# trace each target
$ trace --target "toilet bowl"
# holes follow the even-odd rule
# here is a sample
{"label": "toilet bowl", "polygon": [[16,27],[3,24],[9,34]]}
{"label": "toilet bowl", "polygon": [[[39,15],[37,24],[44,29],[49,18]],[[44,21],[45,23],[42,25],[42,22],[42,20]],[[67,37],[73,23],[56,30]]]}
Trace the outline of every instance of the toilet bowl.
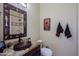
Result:
{"label": "toilet bowl", "polygon": [[52,50],[49,48],[44,47],[42,48],[41,49],[41,56],[53,56],[54,55]]}

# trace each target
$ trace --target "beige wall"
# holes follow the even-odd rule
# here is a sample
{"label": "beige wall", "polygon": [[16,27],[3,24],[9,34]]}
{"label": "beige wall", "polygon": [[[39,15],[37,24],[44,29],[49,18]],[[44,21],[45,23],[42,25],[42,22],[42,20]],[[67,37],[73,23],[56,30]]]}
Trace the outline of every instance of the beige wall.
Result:
{"label": "beige wall", "polygon": [[40,40],[40,4],[37,3],[37,4],[28,3],[27,6],[27,34],[28,36],[26,37],[31,37],[32,38],[32,42],[34,42],[38,40],[39,38]]}
{"label": "beige wall", "polygon": [[0,18],[0,41],[4,40],[3,39],[3,5],[4,4],[0,3],[0,13],[1,11]]}
{"label": "beige wall", "polygon": [[[54,51],[55,55],[63,55],[68,56],[73,55],[71,56],[76,55],[77,55],[78,50],[77,52],[76,49],[76,38],[77,40],[76,35],[76,19],[77,21],[76,15],[77,17],[76,12],[76,4],[53,4],[49,3],[51,4],[40,4],[40,39],[42,39],[44,44],[47,46],[48,46]],[[59,39],[58,37],[56,37],[55,33],[56,35],[56,29],[59,21],[60,21],[63,28],[65,30],[67,22],[68,23],[70,30],[72,34],[72,37],[68,39],[64,36],[64,33],[60,35]],[[44,31],[43,28],[43,24],[44,18],[48,18],[49,16],[51,19],[51,30],[49,31]]]}

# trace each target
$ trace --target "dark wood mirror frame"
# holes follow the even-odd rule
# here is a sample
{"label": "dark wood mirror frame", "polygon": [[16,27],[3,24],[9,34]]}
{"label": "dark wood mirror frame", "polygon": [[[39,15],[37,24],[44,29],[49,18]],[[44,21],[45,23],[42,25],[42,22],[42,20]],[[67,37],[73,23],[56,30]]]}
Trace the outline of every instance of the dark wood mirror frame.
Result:
{"label": "dark wood mirror frame", "polygon": [[[7,3],[4,3],[3,6],[3,10],[4,8],[3,13],[3,35],[4,35],[3,39],[6,40],[8,40],[11,39],[9,40],[14,39],[20,37],[18,36],[25,37],[27,36],[27,15],[26,11],[20,9]],[[16,11],[17,12],[23,14],[23,33],[15,34],[10,34],[10,10]],[[7,16],[7,21],[6,19]],[[7,22],[7,27],[6,25]]]}

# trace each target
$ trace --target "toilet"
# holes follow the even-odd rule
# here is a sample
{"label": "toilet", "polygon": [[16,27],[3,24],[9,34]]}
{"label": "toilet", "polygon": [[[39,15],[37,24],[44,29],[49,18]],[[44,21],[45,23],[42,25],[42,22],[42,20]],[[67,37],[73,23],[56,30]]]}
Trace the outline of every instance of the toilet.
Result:
{"label": "toilet", "polygon": [[38,40],[37,42],[40,46],[41,57],[42,56],[53,56],[54,55],[53,51],[49,48],[47,47],[49,46],[45,47],[43,45],[43,41],[42,40]]}
{"label": "toilet", "polygon": [[53,56],[54,55],[52,50],[49,48],[44,47],[40,49],[41,51],[41,56]]}

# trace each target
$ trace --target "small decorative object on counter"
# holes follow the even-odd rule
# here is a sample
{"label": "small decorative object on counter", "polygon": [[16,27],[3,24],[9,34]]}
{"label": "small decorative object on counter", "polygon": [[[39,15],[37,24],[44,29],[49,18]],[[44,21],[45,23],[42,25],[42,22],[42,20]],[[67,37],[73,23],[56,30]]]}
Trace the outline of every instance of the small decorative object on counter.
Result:
{"label": "small decorative object on counter", "polygon": [[6,47],[9,48],[13,45],[10,41],[9,43],[7,43]]}
{"label": "small decorative object on counter", "polygon": [[31,37],[30,39],[29,37],[27,43],[26,41],[28,48],[32,45],[31,41]]}
{"label": "small decorative object on counter", "polygon": [[0,53],[4,53],[3,52],[6,47],[6,45],[4,41],[0,41]]}

